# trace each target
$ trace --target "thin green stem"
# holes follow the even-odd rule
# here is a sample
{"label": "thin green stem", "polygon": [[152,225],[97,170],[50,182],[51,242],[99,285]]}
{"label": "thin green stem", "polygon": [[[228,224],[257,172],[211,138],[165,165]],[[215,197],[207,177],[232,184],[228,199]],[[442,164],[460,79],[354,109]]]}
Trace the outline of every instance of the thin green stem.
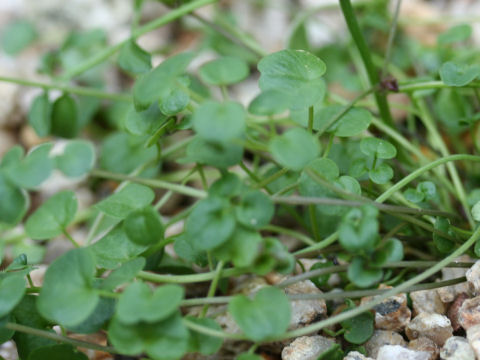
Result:
{"label": "thin green stem", "polygon": [[[170,275],[156,274],[144,271],[141,271],[137,276],[142,279],[153,282],[162,283],[192,283],[210,281],[214,279],[217,274],[216,271],[212,271],[203,273],[187,275]],[[220,277],[225,278],[233,276],[237,276],[248,272],[248,269],[229,268],[222,271]]]}
{"label": "thin green stem", "polygon": [[[420,81],[418,82],[405,82],[399,84],[399,92],[407,92],[407,93],[416,91],[420,90],[437,89],[448,88],[453,87],[446,84],[442,81]],[[476,88],[480,87],[480,82],[474,81],[465,85],[464,87],[471,87]]]}
{"label": "thin green stem", "polygon": [[75,246],[73,247],[79,248],[81,247],[79,243],[75,241],[73,237],[70,235],[66,229],[63,229],[62,233],[63,233],[68,240]]}
{"label": "thin green stem", "polygon": [[[225,264],[223,261],[219,261],[215,270],[215,275],[210,285],[210,287],[207,294],[207,298],[213,298],[215,294],[218,285],[219,279],[220,281],[222,271]],[[209,305],[205,304],[200,315],[200,317],[204,317],[207,313]]]}
{"label": "thin green stem", "polygon": [[400,9],[402,0],[397,0],[397,1],[392,22],[390,29],[389,34],[385,56],[384,62],[381,73],[380,78],[382,79],[387,74],[387,70],[390,62],[393,46],[394,41],[396,33],[397,26]]}
{"label": "thin green stem", "polygon": [[265,179],[256,186],[259,188],[263,188],[265,187],[272,182],[276,180],[288,172],[288,169],[284,168],[282,168],[282,169],[275,173],[269,177]]}
{"label": "thin green stem", "polygon": [[315,205],[311,204],[308,207],[309,219],[310,217],[311,230],[313,234],[313,236],[316,242],[320,242],[319,233],[319,229],[317,220],[316,211]]}
{"label": "thin green stem", "polygon": [[[340,0],[340,6],[343,14],[351,35],[358,49],[368,75],[370,83],[374,87],[380,83],[379,75],[376,68],[373,63],[370,52],[357,21],[353,8],[351,4],[350,0]],[[385,93],[378,91],[374,93],[375,98],[381,117],[386,124],[390,126],[394,125]]]}
{"label": "thin green stem", "polygon": [[480,156],[471,155],[467,154],[455,154],[457,155],[452,155],[441,158],[434,161],[419,168],[405,177],[401,180],[392,186],[375,200],[375,201],[380,203],[386,200],[395,193],[414,180],[428,171],[438,166],[454,161],[458,161],[462,160],[480,162]]}
{"label": "thin green stem", "polygon": [[448,256],[425,271],[418,275],[406,281],[400,285],[389,290],[368,302],[353,309],[305,327],[288,332],[271,340],[279,340],[302,336],[321,330],[321,329],[351,318],[371,309],[386,299],[405,291],[414,285],[429,277],[442,269],[459,256],[466,252],[480,237],[480,226],[467,241]]}
{"label": "thin green stem", "polygon": [[27,326],[21,324],[8,322],[4,326],[8,329],[19,332],[48,339],[61,343],[69,344],[75,347],[85,348],[105,352],[113,354],[121,354],[112,347],[104,346],[93,343],[78,340],[70,338],[65,336],[59,335],[53,332],[39,329]]}
{"label": "thin green stem", "polygon": [[263,227],[262,226],[262,230],[269,231],[290,236],[299,240],[303,242],[308,245],[313,245],[317,243],[314,240],[307,236],[299,232],[289,229],[274,225],[269,224]]}
{"label": "thin green stem", "polygon": [[153,187],[158,188],[169,190],[185,195],[197,198],[204,198],[207,196],[206,192],[201,190],[183,185],[175,184],[160,180],[150,179],[146,179],[122,174],[114,173],[98,169],[95,169],[90,172],[91,176],[121,181],[125,181],[125,180]]}
{"label": "thin green stem", "polygon": [[101,64],[122,48],[122,46],[130,41],[135,40],[141,36],[169,23],[197,9],[209,4],[216,2],[218,0],[194,0],[196,1],[189,2],[171,11],[165,15],[148,23],[134,31],[130,37],[118,43],[108,47],[94,56],[84,62],[62,74],[61,79],[65,80],[77,76],[99,64]]}
{"label": "thin green stem", "polygon": [[215,337],[226,339],[239,340],[247,340],[246,336],[241,334],[235,334],[229,333],[222,331],[213,329],[209,327],[203,326],[193,322],[187,319],[183,318],[183,322],[187,328],[196,332],[210,336]]}
{"label": "thin green stem", "polygon": [[314,109],[313,105],[308,108],[308,130],[311,134],[313,132],[314,114]]}
{"label": "thin green stem", "polygon": [[41,88],[45,90],[55,89],[60,91],[83,96],[86,96],[99,98],[117,101],[127,102],[131,102],[132,98],[130,94],[112,93],[106,92],[97,89],[86,87],[74,86],[70,86],[58,84],[33,81],[3,76],[0,76],[0,81],[4,82],[13,83],[24,86]]}

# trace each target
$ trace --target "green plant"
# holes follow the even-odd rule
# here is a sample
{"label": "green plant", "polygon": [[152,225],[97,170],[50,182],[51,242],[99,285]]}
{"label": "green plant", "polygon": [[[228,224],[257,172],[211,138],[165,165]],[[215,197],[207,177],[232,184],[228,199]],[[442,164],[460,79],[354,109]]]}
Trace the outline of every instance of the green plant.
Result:
{"label": "green plant", "polygon": [[[434,51],[399,33],[393,48],[397,14],[389,27],[362,32],[350,0],[338,1],[353,41],[344,46],[313,48],[303,34],[310,13],[299,15],[286,49],[266,55],[252,37],[219,16],[213,22],[193,13],[203,23],[207,47],[219,55],[193,72],[189,67],[202,48],[169,56],[154,68],[150,54],[135,42],[140,36],[217,1],[185,1],[161,18],[134,28],[129,39],[107,47],[103,31],[73,33],[59,50],[43,58],[41,69],[55,81],[49,84],[0,76],[0,80],[44,89],[31,105],[27,121],[39,137],[68,138],[59,152],[49,140],[25,153],[21,146],[13,146],[0,161],[0,227],[2,244],[18,255],[0,274],[0,340],[15,340],[21,359],[62,358],[85,359],[78,347],[129,355],[145,355],[152,359],[177,359],[188,353],[215,354],[225,339],[251,341],[252,348],[237,359],[258,359],[255,350],[264,343],[305,335],[340,324],[339,332],[349,344],[362,345],[373,333],[373,316],[369,309],[394,294],[455,284],[465,279],[419,284],[465,253],[480,255],[478,169],[480,144],[478,139],[479,73],[476,54],[457,51],[472,31],[468,25],[457,26],[440,35]],[[347,306],[344,312],[290,331],[290,300],[302,300],[301,294],[287,296],[281,288],[309,278],[322,290],[329,291],[329,275],[339,272],[344,292],[319,293],[317,299],[346,298]],[[92,190],[105,179],[120,183],[112,193],[81,213],[74,190],[59,191],[30,212],[30,197],[56,170],[73,179],[85,179]],[[244,295],[224,296],[229,278],[247,274],[263,276],[273,272],[289,275],[285,281],[261,289],[251,298]],[[75,247],[50,263],[41,287],[34,286],[29,274],[45,253],[41,242],[64,235]],[[115,58],[113,65],[135,81],[130,93],[109,93],[97,81],[105,67],[97,66]],[[260,93],[246,107],[235,100],[230,89],[258,69]],[[18,39],[14,45],[8,37],[2,40],[7,51],[14,55],[36,38],[30,25],[22,22],[8,26]],[[228,304],[228,311],[242,332],[225,332],[208,309],[214,304]],[[110,346],[74,340],[67,333],[89,334],[105,330]],[[308,271],[291,277],[298,257],[315,255],[321,260]],[[386,22],[386,1],[360,3],[380,21]],[[358,92],[355,98],[347,100],[327,87],[335,81]],[[388,37],[385,57],[368,46],[376,33]],[[211,282],[203,297],[190,298],[186,289],[198,282]],[[166,214],[165,206],[175,193],[184,200],[174,214]],[[411,102],[406,106],[387,99],[389,92],[403,92]],[[342,358],[344,350],[337,343],[320,358]],[[76,225],[90,229],[86,239],[75,239],[70,230]],[[290,251],[278,237],[283,234],[295,238],[299,243]],[[406,110],[405,117],[394,121],[391,110],[394,106]],[[183,222],[181,234],[171,235],[164,230]],[[379,295],[360,306],[350,299]],[[380,282],[395,286],[389,290],[375,289]],[[55,89],[63,93],[53,101],[49,91]],[[199,312],[186,314],[190,306],[201,306]],[[469,136],[470,145],[463,144],[457,136]],[[136,1],[135,12],[139,15],[143,1]],[[60,325],[62,336],[52,331],[53,325]],[[349,73],[352,55],[356,74]],[[94,141],[81,138],[90,132]],[[415,77],[406,77],[414,69],[418,70]],[[14,227],[25,224],[19,235]],[[72,50],[78,61],[70,62]]]}

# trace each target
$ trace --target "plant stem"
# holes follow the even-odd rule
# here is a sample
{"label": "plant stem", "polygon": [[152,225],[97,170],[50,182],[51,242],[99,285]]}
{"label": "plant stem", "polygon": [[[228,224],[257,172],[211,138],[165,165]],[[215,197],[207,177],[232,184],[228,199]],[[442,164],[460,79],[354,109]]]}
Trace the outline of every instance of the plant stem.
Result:
{"label": "plant stem", "polygon": [[197,324],[185,318],[182,318],[183,322],[188,329],[210,336],[215,337],[226,339],[239,340],[247,340],[246,336],[245,336],[241,334],[235,334],[229,333],[222,331],[217,330]]}
{"label": "plant stem", "polygon": [[97,89],[86,87],[74,86],[70,86],[58,84],[47,83],[15,78],[3,76],[0,76],[0,81],[18,84],[23,86],[36,87],[46,90],[54,89],[73,94],[84,96],[94,97],[99,98],[117,101],[127,102],[131,102],[132,98],[130,94],[113,93],[105,92]]}
{"label": "plant stem", "polygon": [[118,43],[108,47],[94,56],[70,70],[61,75],[61,79],[65,80],[77,76],[99,64],[105,61],[114,54],[121,49],[122,46],[130,41],[135,40],[141,36],[173,21],[197,9],[209,4],[216,2],[218,0],[196,0],[185,4],[171,11],[165,15],[148,23],[134,31],[130,37]]}
{"label": "plant stem", "polygon": [[313,245],[317,243],[309,237],[299,232],[289,229],[269,224],[269,225],[264,226],[261,230],[270,231],[277,233],[284,234],[290,236],[299,240],[307,244],[308,245]]}
{"label": "plant stem", "polygon": [[[448,88],[453,87],[446,84],[442,81],[422,81],[418,82],[400,83],[399,86],[399,92],[413,92],[418,90],[437,89]],[[463,86],[466,87],[471,87],[476,88],[480,87],[480,82],[474,81]]]}
{"label": "plant stem", "polygon": [[57,342],[69,344],[75,347],[80,347],[115,354],[121,354],[112,347],[99,345],[97,344],[74,339],[64,336],[56,334],[56,333],[27,326],[21,324],[8,322],[4,326],[5,328],[19,332],[52,340]]}
{"label": "plant stem", "polygon": [[313,131],[314,113],[314,109],[313,105],[308,108],[308,130],[311,134]]}
{"label": "plant stem", "polygon": [[62,233],[63,233],[68,240],[75,246],[73,247],[80,248],[80,246],[67,231],[66,229],[63,229]]}
{"label": "plant stem", "polygon": [[[136,276],[142,279],[149,281],[161,283],[190,283],[210,281],[214,279],[218,272],[213,271],[202,273],[186,275],[170,275],[156,274],[144,271],[142,271]],[[220,277],[223,278],[240,275],[248,272],[248,269],[230,268],[222,271]]]}
{"label": "plant stem", "polygon": [[418,275],[406,281],[400,285],[389,290],[368,302],[353,309],[331,317],[308,326],[285,333],[271,340],[279,340],[302,336],[321,330],[322,328],[330,326],[353,317],[371,309],[386,299],[397,294],[405,291],[409,288],[434,274],[442,269],[456,258],[466,252],[480,237],[480,227],[478,227],[473,234],[467,241],[448,256],[425,271]]}
{"label": "plant stem", "polygon": [[386,75],[388,67],[390,62],[392,50],[393,43],[395,38],[398,19],[399,14],[402,0],[397,0],[396,6],[395,8],[393,20],[391,25],[388,39],[386,52],[384,62],[381,73],[380,78],[382,79]]}
{"label": "plant stem", "polygon": [[201,190],[186,186],[173,183],[166,182],[161,180],[150,179],[146,179],[117,173],[113,173],[99,169],[95,169],[90,172],[91,176],[115,180],[124,181],[125,180],[153,187],[158,188],[169,190],[185,195],[197,198],[204,198],[207,196],[206,192]]}
{"label": "plant stem", "polygon": [[[350,0],[340,0],[340,6],[343,14],[351,35],[358,49],[368,75],[372,87],[377,86],[380,82],[379,74],[372,61],[370,52],[364,38],[355,16]],[[381,117],[386,124],[390,126],[394,125],[385,93],[377,91],[374,94],[375,98]]]}
{"label": "plant stem", "polygon": [[[213,298],[215,294],[219,280],[220,280],[222,271],[223,268],[225,263],[223,261],[219,261],[215,270],[215,275],[212,281],[209,289],[207,294],[207,298]],[[207,313],[209,305],[207,304],[206,303],[202,310],[200,317],[204,317]]]}

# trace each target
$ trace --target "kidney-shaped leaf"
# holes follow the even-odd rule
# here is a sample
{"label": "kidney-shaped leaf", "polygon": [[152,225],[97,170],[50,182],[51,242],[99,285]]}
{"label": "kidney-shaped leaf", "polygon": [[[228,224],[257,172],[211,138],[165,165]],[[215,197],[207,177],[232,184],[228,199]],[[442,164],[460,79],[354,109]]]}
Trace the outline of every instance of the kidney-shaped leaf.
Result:
{"label": "kidney-shaped leaf", "polygon": [[52,196],[39,207],[28,219],[26,223],[26,231],[28,236],[36,240],[50,239],[59,235],[65,230],[68,225],[73,219],[77,210],[77,202],[75,194],[73,191],[62,191]]}
{"label": "kidney-shaped leaf", "polygon": [[252,300],[243,295],[238,295],[233,298],[229,304],[228,308],[235,321],[243,331],[247,337],[255,341],[263,341],[275,336],[283,334],[289,326],[291,313],[291,307],[288,299],[283,291],[277,288],[271,287],[266,287],[258,291]]}
{"label": "kidney-shaped leaf", "polygon": [[164,230],[159,214],[152,206],[147,206],[147,207],[140,209],[134,211],[128,215],[124,222],[124,228],[127,235],[131,241],[141,245],[153,245],[157,243],[163,238]]}
{"label": "kidney-shaped leaf", "polygon": [[239,82],[246,78],[249,73],[249,69],[247,63],[241,59],[233,57],[222,57],[208,62],[201,67],[199,71],[200,78],[206,83],[214,85],[227,85]]}
{"label": "kidney-shaped leaf", "polygon": [[385,140],[372,137],[368,137],[361,140],[360,144],[360,148],[363,153],[368,156],[373,156],[380,159],[390,159],[395,157],[397,153],[395,146]]}
{"label": "kidney-shaped leaf", "polygon": [[62,154],[55,157],[56,168],[58,169],[67,176],[72,177],[79,177],[84,175],[90,171],[93,167],[95,162],[95,153],[93,145],[91,142],[84,140],[71,140],[66,146]]}
{"label": "kidney-shaped leaf", "polygon": [[21,300],[25,292],[25,280],[23,275],[14,273],[3,277],[0,281],[0,317],[6,316]]}
{"label": "kidney-shaped leaf", "polygon": [[439,72],[441,79],[446,85],[459,87],[466,85],[472,81],[480,75],[480,66],[476,64],[475,65],[457,64],[453,62],[445,62],[441,67]]}
{"label": "kidney-shaped leaf", "polygon": [[153,323],[164,320],[175,312],[178,308],[184,296],[184,289],[177,285],[169,284],[158,287],[153,293],[147,284],[140,282],[134,282],[128,286],[122,294],[118,302],[117,313],[118,319],[123,323],[131,325],[141,322]]}
{"label": "kidney-shaped leaf", "polygon": [[289,94],[292,101],[292,108],[304,108],[312,105],[322,97],[324,93],[324,89],[322,76],[326,70],[326,66],[324,62],[314,55],[306,51],[286,49],[266,56],[259,62],[258,67],[261,74],[259,85],[262,91],[273,89]]}
{"label": "kidney-shaped leaf", "polygon": [[38,299],[37,306],[40,313],[44,317],[67,327],[78,325],[92,313],[98,304],[99,297],[92,285],[95,269],[94,259],[89,250],[84,248],[80,248],[69,251],[55,260],[49,267],[46,272],[43,285]]}
{"label": "kidney-shaped leaf", "polygon": [[302,170],[305,166],[319,155],[320,151],[320,144],[316,137],[311,134],[304,129],[300,128],[294,128],[287,131],[281,135],[273,138],[270,142],[269,149],[274,159],[283,166],[291,170],[298,171]]}

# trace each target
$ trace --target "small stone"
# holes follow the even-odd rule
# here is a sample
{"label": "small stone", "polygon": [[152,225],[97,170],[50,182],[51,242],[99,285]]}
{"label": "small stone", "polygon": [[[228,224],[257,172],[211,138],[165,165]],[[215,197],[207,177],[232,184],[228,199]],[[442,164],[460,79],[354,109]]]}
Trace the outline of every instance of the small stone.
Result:
{"label": "small stone", "polygon": [[399,345],[383,345],[379,350],[378,355],[376,359],[379,360],[429,360],[431,355],[425,351],[418,351],[405,348]]}
{"label": "small stone", "polygon": [[459,310],[459,315],[458,320],[461,326],[466,330],[471,327],[475,325],[480,324],[480,296],[478,296],[473,298],[464,300]]}
{"label": "small stone", "polygon": [[472,326],[466,330],[467,338],[467,339],[477,358],[480,358],[480,324]]}
{"label": "small stone", "polygon": [[334,341],[328,338],[321,336],[304,336],[297,338],[291,343],[282,350],[281,356],[282,360],[316,360],[320,355],[331,347],[334,343]]}
{"label": "small stone", "polygon": [[480,292],[480,260],[476,261],[474,265],[466,272],[466,276],[468,283],[474,294],[479,294]]}
{"label": "small stone", "polygon": [[[442,302],[447,303],[454,301],[457,295],[461,293],[469,293],[469,284],[465,282],[454,285],[438,288],[437,292]],[[442,268],[442,280],[449,280],[465,276],[467,270],[463,268],[447,268]],[[472,260],[469,256],[465,255],[455,258],[455,261],[462,262],[467,262]]]}
{"label": "small stone", "polygon": [[[292,311],[289,329],[296,329],[325,318],[327,313],[327,310],[325,300],[321,299],[313,299],[311,300],[295,300],[291,301]],[[286,295],[307,294],[321,294],[322,292],[309,280],[301,281],[288,286],[284,288]],[[272,284],[277,284],[289,278],[288,277],[269,274],[267,281]]]}
{"label": "small stone", "polygon": [[397,345],[406,346],[407,344],[403,337],[399,334],[393,331],[387,330],[376,330],[372,336],[364,345],[368,356],[372,358],[376,359],[380,348],[385,345]]}
{"label": "small stone", "polygon": [[468,342],[464,337],[455,336],[448,338],[443,347],[440,351],[440,358],[443,360],[475,360],[475,356],[474,352],[472,348]]}
{"label": "small stone", "polygon": [[411,340],[416,339],[422,336],[429,338],[438,345],[442,346],[447,339],[452,336],[453,331],[450,320],[445,315],[426,313],[421,313],[413,319],[406,327],[406,335]]}
{"label": "small stone", "polygon": [[412,300],[412,304],[415,316],[423,312],[430,313],[445,314],[446,308],[444,304],[441,300],[436,290],[422,290],[409,293]]}
{"label": "small stone", "polygon": [[422,336],[409,342],[408,348],[412,350],[429,352],[430,356],[429,360],[435,360],[438,358],[439,354],[439,348],[436,343],[434,343],[431,339]]}
{"label": "small stone", "polygon": [[360,353],[356,351],[351,351],[342,359],[345,360],[374,360],[373,358],[367,357]]}
{"label": "small stone", "polygon": [[447,317],[450,319],[452,326],[453,330],[456,331],[461,328],[460,319],[460,309],[465,300],[466,300],[470,297],[466,294],[462,293],[456,296],[456,298],[449,308],[447,313]]}
{"label": "small stone", "polygon": [[[407,298],[405,293],[392,296],[384,300],[373,308],[375,311],[375,327],[378,329],[385,330],[402,331],[410,321],[411,316],[411,312],[407,305]],[[367,303],[376,298],[374,297],[366,297],[361,299],[361,304]],[[381,289],[392,288],[385,286],[380,286]]]}

